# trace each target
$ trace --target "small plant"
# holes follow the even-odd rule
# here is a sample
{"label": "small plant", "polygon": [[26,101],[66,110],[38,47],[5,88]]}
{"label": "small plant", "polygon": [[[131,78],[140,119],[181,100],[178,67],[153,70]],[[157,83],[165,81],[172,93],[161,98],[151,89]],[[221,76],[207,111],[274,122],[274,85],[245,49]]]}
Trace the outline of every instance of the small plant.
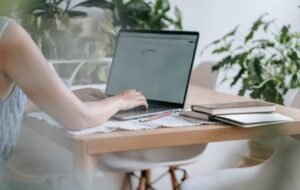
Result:
{"label": "small plant", "polygon": [[[220,70],[231,71],[235,68],[238,68],[238,72],[231,80],[231,86],[235,86],[239,80],[243,84],[239,91],[239,95],[249,94],[252,98],[265,100],[279,104],[284,104],[283,96],[291,89],[300,88],[300,37],[299,33],[294,33],[290,31],[290,25],[285,25],[278,29],[275,24],[274,20],[266,20],[266,14],[258,18],[251,27],[250,31],[246,36],[242,36],[238,31],[238,26],[233,30],[224,36],[222,38],[211,43],[207,48],[214,47],[212,51],[213,54],[222,55],[224,56],[222,60],[217,63],[212,69],[214,71]],[[223,81],[228,80],[226,76]]]}

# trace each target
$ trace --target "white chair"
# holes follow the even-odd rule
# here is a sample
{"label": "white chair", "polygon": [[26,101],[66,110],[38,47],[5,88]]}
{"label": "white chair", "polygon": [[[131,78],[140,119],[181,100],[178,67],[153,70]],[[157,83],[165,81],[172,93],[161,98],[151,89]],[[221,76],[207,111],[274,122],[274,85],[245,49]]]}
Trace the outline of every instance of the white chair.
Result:
{"label": "white chair", "polygon": [[197,65],[193,70],[190,81],[191,84],[207,88],[211,89],[215,89],[217,84],[217,79],[219,72],[219,71],[212,72],[212,66],[216,63],[211,61],[205,61],[207,62],[203,62]]}
{"label": "white chair", "polygon": [[[241,190],[239,189],[248,190],[294,190],[300,188],[300,183],[299,179],[300,173],[300,166],[299,162],[300,154],[300,136],[296,136],[292,137],[283,137],[280,141],[278,146],[272,156],[266,161],[256,166],[243,168],[226,169],[204,175],[200,175],[192,178],[184,182],[181,186],[181,190],[197,190],[201,189],[210,190]],[[292,107],[300,108],[300,91],[298,91],[292,102]]]}
{"label": "white chair", "polygon": [[300,109],[300,90],[298,90],[292,102],[291,106],[296,108]]}
{"label": "white chair", "polygon": [[210,190],[254,190],[294,190],[300,188],[300,180],[299,182],[300,170],[299,160],[300,154],[300,145],[299,141],[290,137],[284,137],[281,141],[278,147],[275,152],[270,159],[263,163],[259,165],[251,167],[245,168],[239,168],[222,170],[220,171],[194,177],[184,182],[181,186],[181,190],[197,190],[201,189]]}
{"label": "white chair", "polygon": [[[188,177],[186,171],[179,168],[178,167],[183,165],[192,163],[198,160],[201,153],[205,150],[206,144],[202,145],[192,145],[179,147],[165,148],[154,149],[135,151],[117,153],[109,154],[102,155],[99,161],[99,167],[98,167],[101,171],[112,172],[118,171],[127,172],[124,180],[123,189],[125,189],[129,186],[132,189],[131,178],[134,174],[133,171],[142,171],[139,180],[138,189],[152,189],[150,171],[151,169],[163,167],[169,167],[168,172],[164,174],[170,173],[172,184],[172,189],[177,189],[180,183]],[[183,171],[183,175],[181,181],[177,180],[176,175],[177,170]],[[152,181],[157,181],[161,177],[165,175],[163,175]]]}
{"label": "white chair", "polygon": [[[169,167],[168,171],[170,175],[173,189],[177,189],[180,183],[176,178],[175,172],[180,166],[192,163],[198,160],[205,148],[206,144],[202,145],[192,145],[180,147],[165,148],[135,151],[119,153],[107,154],[102,156],[99,162],[102,169],[108,171],[123,171],[127,172],[124,182],[124,187],[125,189],[127,184],[131,186],[130,180],[130,176],[132,176],[134,171],[141,171],[138,189],[144,189],[151,188],[151,182],[149,174],[151,169],[162,167]],[[214,62],[208,62],[200,64],[193,70],[191,78],[191,83],[195,85],[203,86],[204,87],[214,89],[216,81],[217,73],[212,73],[211,68]],[[184,171],[184,175],[182,180],[185,180],[187,177],[186,171]]]}

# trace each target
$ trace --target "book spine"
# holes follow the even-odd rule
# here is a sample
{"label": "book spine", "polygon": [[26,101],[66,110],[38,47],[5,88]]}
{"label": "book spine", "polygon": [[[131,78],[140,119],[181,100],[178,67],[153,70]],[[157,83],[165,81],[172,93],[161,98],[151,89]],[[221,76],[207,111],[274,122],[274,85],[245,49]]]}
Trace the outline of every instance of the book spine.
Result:
{"label": "book spine", "polygon": [[194,107],[192,104],[191,110],[194,112],[201,113],[199,114],[207,115],[207,120],[210,121],[216,121],[215,118],[215,116],[211,114],[205,112],[199,111],[194,109],[193,111],[193,107]]}

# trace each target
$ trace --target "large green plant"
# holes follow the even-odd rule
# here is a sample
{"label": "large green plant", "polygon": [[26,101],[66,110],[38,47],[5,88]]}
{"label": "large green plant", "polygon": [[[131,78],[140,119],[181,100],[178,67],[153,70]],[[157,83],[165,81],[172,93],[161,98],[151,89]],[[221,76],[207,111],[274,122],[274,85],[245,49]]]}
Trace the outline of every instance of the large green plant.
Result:
{"label": "large green plant", "polygon": [[[177,6],[174,13],[175,19],[171,18],[168,14],[170,7],[168,0],[157,0],[153,3],[142,0],[132,0],[128,1],[118,0],[90,0],[84,1],[72,7],[70,5],[72,0],[27,0],[25,1],[20,1],[20,12],[19,18],[21,18],[22,24],[29,32],[48,58],[66,58],[87,57],[83,55],[82,46],[89,45],[91,53],[95,56],[111,56],[114,48],[116,34],[120,28],[147,29],[154,29],[158,30],[170,28],[175,29],[182,29],[181,14]],[[93,33],[91,36],[83,38],[79,37],[82,30],[81,26],[72,23],[70,18],[87,17],[87,13],[82,11],[77,11],[73,9],[79,7],[95,7],[107,10],[111,13],[111,18],[105,21],[99,22],[94,25]],[[99,49],[104,50],[100,53]]]}
{"label": "large green plant", "polygon": [[[101,21],[97,24],[94,25],[94,32],[92,38],[94,39],[90,47],[96,50],[93,55],[96,56],[112,56],[113,52],[115,48],[116,40],[117,33],[120,28],[127,29],[148,29],[154,30],[173,29],[182,30],[182,18],[180,10],[176,7],[175,8],[173,17],[170,17],[169,15],[171,8],[168,0],[156,0],[152,2],[145,0],[86,0],[74,6],[77,7],[87,7],[89,8],[94,7],[102,9],[106,11],[109,15],[106,21]],[[107,68],[103,67],[97,69],[96,66],[88,68],[88,72],[92,75],[96,75],[102,80],[108,77],[103,74]]]}
{"label": "large green plant", "polygon": [[[20,18],[24,27],[26,28],[40,47],[47,58],[54,59],[65,59],[110,57],[112,56],[116,41],[116,36],[120,28],[145,29],[153,29],[157,30],[166,29],[182,29],[181,14],[179,10],[176,6],[173,17],[168,16],[170,9],[170,5],[168,0],[157,0],[153,3],[143,0],[131,0],[127,1],[119,0],[92,0],[84,1],[72,7],[70,5],[72,0],[19,0],[24,3],[20,5]],[[109,16],[103,21],[96,21],[93,25],[92,33],[88,36],[84,37],[81,36],[82,30],[81,26],[73,23],[71,18],[78,18],[87,17],[87,12],[73,10],[80,7],[96,7],[104,10]],[[90,76],[93,80],[97,79],[104,80],[108,77],[105,75],[107,68],[97,65],[89,65],[86,69],[84,75]],[[83,47],[87,47],[87,51],[83,51]]]}
{"label": "large green plant", "polygon": [[[235,68],[239,69],[235,76],[231,80],[231,86],[235,86],[239,80],[242,84],[239,95],[244,95],[248,93],[253,98],[261,99],[280,104],[284,103],[283,96],[291,89],[300,88],[300,37],[298,33],[291,32],[289,24],[281,27],[282,28],[277,28],[273,20],[267,20],[265,14],[256,20],[252,26],[248,34],[244,36],[238,32],[238,26],[220,39],[213,42],[208,46],[213,48],[212,53],[224,56],[224,58],[216,64],[213,68],[214,71],[219,70],[223,70],[232,72]],[[227,80],[228,78],[223,79]]]}
{"label": "large green plant", "polygon": [[174,16],[170,17],[169,15],[171,8],[168,0],[155,0],[153,3],[149,1],[145,0],[86,0],[74,6],[77,7],[87,7],[89,8],[94,7],[102,9],[109,13],[109,17],[106,22],[101,22],[95,25],[95,28],[93,37],[94,41],[92,47],[95,47],[95,49],[102,49],[102,51],[95,52],[99,55],[112,56],[115,45],[116,36],[120,28],[127,29],[141,29],[156,30],[171,29],[182,30],[182,18],[180,10],[175,6],[174,12]]}

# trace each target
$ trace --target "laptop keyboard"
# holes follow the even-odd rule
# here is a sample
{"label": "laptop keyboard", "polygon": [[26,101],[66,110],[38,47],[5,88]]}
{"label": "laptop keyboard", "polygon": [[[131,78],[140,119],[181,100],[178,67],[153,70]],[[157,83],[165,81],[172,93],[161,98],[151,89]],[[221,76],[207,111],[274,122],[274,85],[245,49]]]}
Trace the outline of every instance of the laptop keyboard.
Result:
{"label": "laptop keyboard", "polygon": [[151,115],[162,112],[170,110],[172,110],[168,107],[166,107],[154,105],[149,105],[149,108],[147,109],[146,110],[144,106],[139,106],[130,110],[118,112],[114,117],[118,119],[124,120],[137,118],[142,117],[150,116]]}
{"label": "laptop keyboard", "polygon": [[171,108],[155,105],[149,105],[149,108],[147,109],[143,106],[139,106],[132,109],[131,110],[123,111],[123,113],[133,114],[137,113],[135,114],[143,113],[141,114],[146,113],[158,112],[161,111],[168,110]]}

